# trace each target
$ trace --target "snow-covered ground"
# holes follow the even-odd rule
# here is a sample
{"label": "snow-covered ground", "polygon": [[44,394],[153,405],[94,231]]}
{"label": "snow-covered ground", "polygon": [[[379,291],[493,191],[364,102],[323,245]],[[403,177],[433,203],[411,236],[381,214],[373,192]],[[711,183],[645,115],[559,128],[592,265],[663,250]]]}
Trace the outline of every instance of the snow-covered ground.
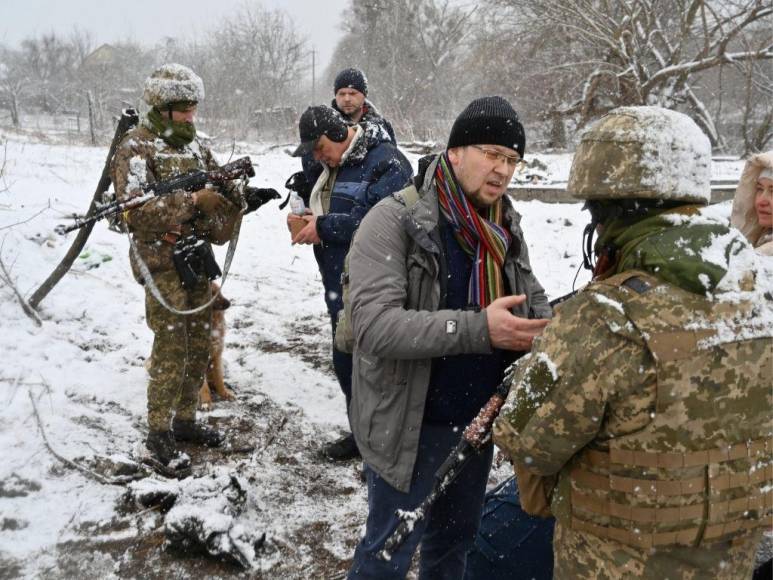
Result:
{"label": "snow-covered ground", "polygon": [[[145,436],[146,373],[142,363],[150,350],[152,336],[144,321],[144,291],[130,276],[127,239],[98,224],[77,263],[41,305],[42,328],[25,315],[8,285],[0,284],[0,349],[3,364],[0,376],[0,569],[16,577],[183,577],[193,569],[215,578],[239,569],[168,557],[160,539],[161,515],[157,509],[141,512],[121,506],[125,487],[99,484],[59,462],[45,446],[41,426],[54,452],[93,466],[95,458],[131,456]],[[254,565],[268,577],[294,578],[327,576],[346,569],[367,511],[358,465],[332,465],[319,460],[317,450],[345,427],[344,404],[329,363],[330,333],[317,266],[308,247],[291,247],[282,212],[275,202],[246,217],[224,293],[234,304],[227,313],[226,374],[240,398],[234,403],[220,403],[204,418],[226,429],[234,443],[231,454],[212,451],[194,457],[197,475],[239,475],[249,497],[240,525],[267,533],[267,540]],[[54,235],[54,227],[87,207],[104,163],[106,148],[43,144],[0,133],[0,142],[7,140],[5,174],[0,180],[0,256],[20,292],[28,297],[58,264],[73,238]],[[586,218],[578,204],[547,204],[535,201],[515,203],[521,213],[534,270],[552,298],[567,293],[582,260],[581,237]],[[258,172],[251,184],[283,190],[285,179],[297,169],[298,161],[288,156],[284,148],[244,143],[233,156],[250,155]],[[730,204],[716,205],[712,211],[727,218]],[[569,165],[563,156],[552,164],[565,172]],[[232,152],[217,151],[222,163]],[[577,286],[589,277],[581,271]]]}

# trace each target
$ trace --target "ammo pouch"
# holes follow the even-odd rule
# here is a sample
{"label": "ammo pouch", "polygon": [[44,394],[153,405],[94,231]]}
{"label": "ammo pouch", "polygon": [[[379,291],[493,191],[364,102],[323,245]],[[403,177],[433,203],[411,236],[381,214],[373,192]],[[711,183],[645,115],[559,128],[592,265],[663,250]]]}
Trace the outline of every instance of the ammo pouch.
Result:
{"label": "ammo pouch", "polygon": [[173,262],[183,288],[188,289],[195,287],[202,277],[208,280],[214,280],[222,275],[209,242],[197,239],[193,234],[181,238],[176,242],[173,254]]}
{"label": "ammo pouch", "polygon": [[724,304],[664,283],[642,272],[628,271],[593,284],[590,290],[616,302],[639,333],[657,371],[649,422],[643,428],[609,439],[608,449],[585,447],[565,469],[559,494],[569,501],[571,510],[562,523],[573,529],[644,550],[669,546],[698,546],[746,538],[758,528],[769,528],[773,511],[773,439],[770,432],[770,370],[773,360],[769,337],[744,337],[743,332],[755,310],[747,300]]}
{"label": "ammo pouch", "polygon": [[519,494],[521,507],[529,515],[543,518],[552,517],[551,506],[551,497],[557,481],[557,476],[552,476],[544,477],[534,474],[529,471],[521,464],[517,462],[513,462],[513,466],[516,478]]}

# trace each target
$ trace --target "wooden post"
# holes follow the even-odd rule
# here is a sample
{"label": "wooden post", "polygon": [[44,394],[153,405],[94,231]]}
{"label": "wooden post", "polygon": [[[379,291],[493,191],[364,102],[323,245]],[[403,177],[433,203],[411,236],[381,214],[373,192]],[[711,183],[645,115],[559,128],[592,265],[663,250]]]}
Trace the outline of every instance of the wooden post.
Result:
{"label": "wooden post", "polygon": [[92,145],[96,145],[95,126],[95,122],[93,106],[93,98],[90,90],[86,93],[88,105],[89,121],[89,125]]}

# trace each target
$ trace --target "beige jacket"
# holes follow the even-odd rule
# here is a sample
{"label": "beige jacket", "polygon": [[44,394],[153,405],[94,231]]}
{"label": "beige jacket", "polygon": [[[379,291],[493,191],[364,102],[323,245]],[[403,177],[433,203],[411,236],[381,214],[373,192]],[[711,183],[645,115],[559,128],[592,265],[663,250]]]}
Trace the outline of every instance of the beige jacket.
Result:
{"label": "beige jacket", "polygon": [[764,229],[759,225],[755,208],[755,195],[756,183],[759,175],[764,168],[773,168],[773,150],[754,155],[747,161],[739,181],[734,198],[731,219],[732,225],[739,229],[759,252],[766,255],[773,255],[773,240],[770,229]]}

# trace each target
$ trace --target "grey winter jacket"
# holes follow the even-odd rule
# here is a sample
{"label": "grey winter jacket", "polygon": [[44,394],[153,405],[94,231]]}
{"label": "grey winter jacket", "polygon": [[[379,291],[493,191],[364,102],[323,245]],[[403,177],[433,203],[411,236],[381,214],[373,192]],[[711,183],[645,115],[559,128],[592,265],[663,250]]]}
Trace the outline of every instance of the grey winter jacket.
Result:
{"label": "grey winter jacket", "polygon": [[[439,211],[437,193],[434,184],[435,158],[426,171],[418,202],[408,209],[400,192],[381,201],[367,214],[355,235],[349,256],[351,315],[355,344],[353,356],[353,396],[349,411],[352,430],[364,460],[394,488],[408,492],[415,462],[433,358],[448,355],[491,352],[486,313],[482,311],[440,310],[444,292],[445,265],[438,227]],[[504,265],[504,273],[512,294],[526,294],[526,302],[513,310],[513,314],[523,317],[550,318],[552,314],[545,292],[531,271],[527,249],[519,223],[520,217],[507,199],[505,218],[513,237]]]}

